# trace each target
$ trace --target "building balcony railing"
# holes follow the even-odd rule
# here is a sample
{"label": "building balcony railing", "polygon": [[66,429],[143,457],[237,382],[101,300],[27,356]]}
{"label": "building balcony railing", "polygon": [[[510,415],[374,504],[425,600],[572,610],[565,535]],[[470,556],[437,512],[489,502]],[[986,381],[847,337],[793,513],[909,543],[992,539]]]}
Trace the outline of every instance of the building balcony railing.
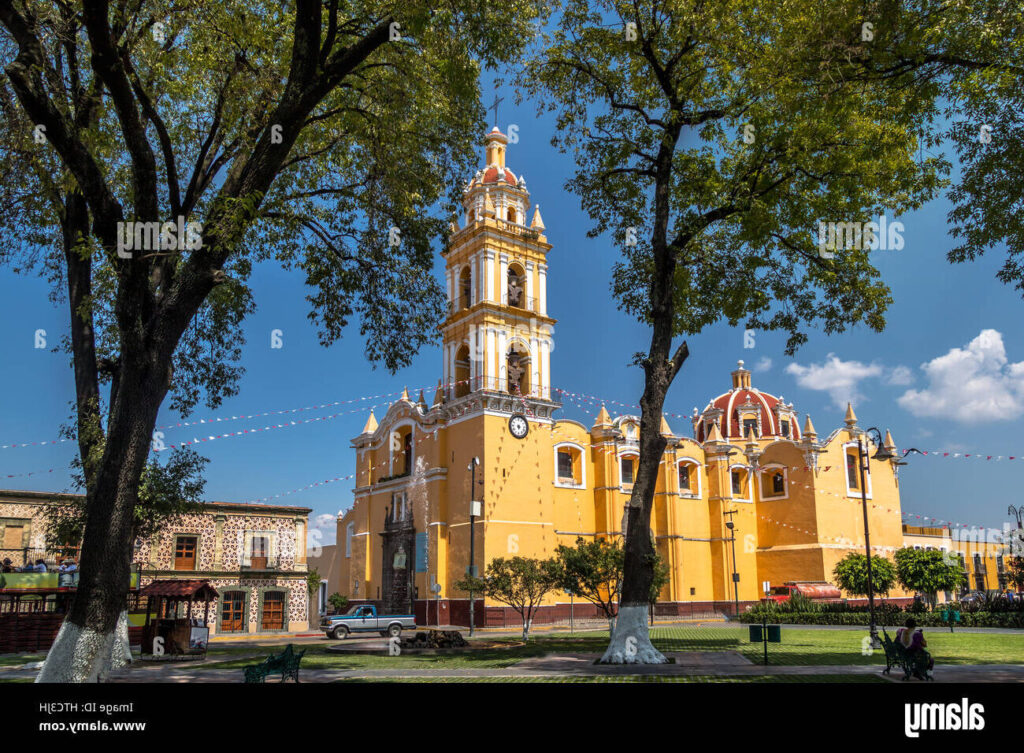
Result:
{"label": "building balcony railing", "polygon": [[457,297],[450,302],[449,307],[449,313],[453,314],[469,308],[477,303],[485,302],[498,303],[503,306],[532,313],[540,313],[539,305],[540,299],[537,297],[531,297],[524,295],[520,296],[517,303],[510,303],[507,295],[503,296],[500,301],[490,301],[483,299],[472,300],[472,298],[463,295]]}
{"label": "building balcony railing", "polygon": [[277,555],[269,555],[259,556],[251,555],[245,557],[241,564],[241,569],[249,571],[262,570],[275,570],[280,568],[281,560]]}

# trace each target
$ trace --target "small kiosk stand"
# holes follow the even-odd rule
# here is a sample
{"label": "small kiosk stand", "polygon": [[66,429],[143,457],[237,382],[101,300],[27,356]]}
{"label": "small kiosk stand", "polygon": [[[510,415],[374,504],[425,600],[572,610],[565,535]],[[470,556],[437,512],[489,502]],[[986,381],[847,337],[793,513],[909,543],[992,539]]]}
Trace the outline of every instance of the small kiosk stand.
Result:
{"label": "small kiosk stand", "polygon": [[[217,600],[219,594],[207,580],[170,580],[152,582],[140,590],[140,597],[147,597],[146,617],[140,657],[144,660],[178,660],[201,659],[206,656],[209,634],[208,621],[211,601]],[[204,605],[200,616],[199,603]]]}

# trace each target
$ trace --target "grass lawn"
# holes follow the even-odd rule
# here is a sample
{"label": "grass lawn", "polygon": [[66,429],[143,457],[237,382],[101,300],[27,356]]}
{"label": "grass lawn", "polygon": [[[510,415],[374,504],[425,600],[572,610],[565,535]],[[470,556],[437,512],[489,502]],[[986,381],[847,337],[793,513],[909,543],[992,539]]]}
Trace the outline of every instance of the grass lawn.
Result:
{"label": "grass lawn", "polygon": [[[573,634],[542,635],[532,638],[527,645],[519,647],[517,639],[481,636],[481,640],[505,645],[493,648],[448,655],[406,655],[398,656],[328,653],[326,643],[308,645],[302,664],[302,669],[426,669],[507,668],[526,658],[554,654],[585,653],[601,654],[607,646],[607,631],[592,631]],[[878,650],[869,655],[862,652],[862,640],[867,631],[806,629],[782,626],[782,643],[769,645],[769,663],[773,665],[884,665],[884,653]],[[1024,663],[1024,634],[952,633],[933,630],[925,633],[936,664],[961,664]],[[737,651],[754,663],[762,662],[762,645],[748,643],[746,626],[724,625],[720,627],[656,627],[650,632],[655,646],[664,652],[707,651]],[[249,646],[220,649],[212,645],[206,662],[200,665],[179,665],[190,670],[238,668],[254,663],[261,657],[280,652],[281,646]]]}
{"label": "grass lawn", "polygon": [[722,683],[730,684],[741,683],[888,683],[884,678],[868,675],[838,674],[817,676],[779,675],[735,676],[657,676],[645,675],[602,676],[532,677],[472,677],[396,678],[358,678],[338,680],[337,683],[486,683],[503,682],[526,683]]}
{"label": "grass lawn", "polygon": [[33,652],[35,653],[11,654],[0,656],[0,666],[18,666],[32,662],[43,661],[46,657],[46,652]]}

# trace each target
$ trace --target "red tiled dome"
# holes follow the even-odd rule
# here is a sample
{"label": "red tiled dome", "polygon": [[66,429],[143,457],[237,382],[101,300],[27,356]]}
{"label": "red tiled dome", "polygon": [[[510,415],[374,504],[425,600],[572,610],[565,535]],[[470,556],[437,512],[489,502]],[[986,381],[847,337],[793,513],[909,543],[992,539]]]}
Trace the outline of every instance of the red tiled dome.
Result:
{"label": "red tiled dome", "polygon": [[769,394],[749,389],[737,389],[724,394],[712,400],[712,406],[723,411],[722,425],[721,426],[723,437],[729,439],[738,439],[743,438],[742,427],[737,420],[737,410],[739,406],[748,402],[759,407],[761,426],[764,434],[778,435],[778,428],[775,416],[772,410],[779,402],[778,398]]}
{"label": "red tiled dome", "polygon": [[510,184],[515,185],[517,180],[512,171],[507,168],[489,167],[491,168],[486,169],[481,180],[482,183],[497,183],[499,178],[499,170],[503,170],[504,176],[504,180]]}
{"label": "red tiled dome", "polygon": [[[722,437],[727,441],[742,442],[746,437],[740,417],[740,406],[753,406],[757,413],[759,422],[758,437],[786,437],[796,440],[800,440],[800,430],[791,404],[786,404],[777,397],[753,388],[750,383],[750,372],[744,368],[741,360],[737,370],[732,372],[733,389],[714,398],[698,417],[694,416],[695,434],[698,441],[705,441],[709,418],[718,422]],[[789,420],[789,430],[785,435],[780,424],[780,412],[783,420]]]}

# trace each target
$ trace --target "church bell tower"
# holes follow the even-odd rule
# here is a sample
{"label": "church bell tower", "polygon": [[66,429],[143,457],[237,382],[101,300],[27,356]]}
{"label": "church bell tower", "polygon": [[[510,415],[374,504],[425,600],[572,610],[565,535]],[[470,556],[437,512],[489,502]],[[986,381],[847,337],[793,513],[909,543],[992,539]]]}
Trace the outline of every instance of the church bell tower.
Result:
{"label": "church bell tower", "polygon": [[532,218],[526,223],[532,206],[523,176],[517,177],[504,163],[508,139],[496,126],[486,137],[486,166],[475,174],[463,190],[464,226],[453,223],[445,257],[449,313],[443,325],[444,383],[446,403],[467,402],[490,411],[525,413],[547,419],[558,404],[552,401],[550,369],[554,319],[547,315],[547,254],[549,250],[539,206],[533,206]]}

